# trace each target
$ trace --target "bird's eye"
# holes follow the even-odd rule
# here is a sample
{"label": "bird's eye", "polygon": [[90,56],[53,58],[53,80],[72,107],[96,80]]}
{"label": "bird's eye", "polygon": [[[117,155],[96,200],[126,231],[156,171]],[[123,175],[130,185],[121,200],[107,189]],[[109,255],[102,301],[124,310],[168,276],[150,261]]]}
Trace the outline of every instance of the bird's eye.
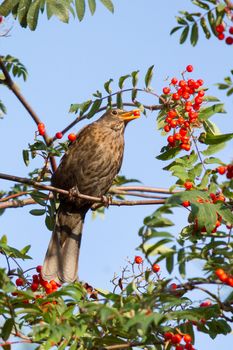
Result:
{"label": "bird's eye", "polygon": [[119,113],[115,110],[113,110],[112,113],[113,115],[117,115]]}

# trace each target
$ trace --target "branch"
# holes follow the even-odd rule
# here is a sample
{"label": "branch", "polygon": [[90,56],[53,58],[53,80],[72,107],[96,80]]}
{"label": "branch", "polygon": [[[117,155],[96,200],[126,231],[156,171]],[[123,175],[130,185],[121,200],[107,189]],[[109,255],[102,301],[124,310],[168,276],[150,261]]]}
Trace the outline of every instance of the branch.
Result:
{"label": "branch", "polygon": [[[54,192],[59,193],[63,195],[68,196],[70,195],[70,192],[66,190],[61,189],[48,185],[44,185],[40,183],[27,178],[20,177],[6,174],[0,173],[0,178],[7,180],[25,184],[31,186],[35,188]],[[159,200],[140,200],[130,201],[126,200],[124,201],[110,200],[108,204],[110,205],[117,206],[126,206],[143,205],[164,204],[165,202],[164,198]],[[106,202],[102,196],[102,198],[93,196],[91,196],[79,193],[75,193],[74,195],[75,197],[85,199],[92,202],[97,203],[105,204]],[[18,207],[23,206],[22,202],[28,201],[25,203],[29,204],[33,204],[30,199],[21,202],[15,201],[10,202],[12,204],[7,207]],[[0,207],[2,209],[7,206],[6,205],[8,202],[6,203],[2,203]],[[16,203],[12,203],[13,202],[17,202]]]}
{"label": "branch", "polygon": [[[14,94],[18,99],[30,115],[37,125],[42,122],[36,113],[32,108],[23,95],[22,95],[17,86],[11,78],[11,77],[5,66],[4,62],[3,61],[1,56],[0,59],[0,69],[1,69],[3,73],[5,78],[4,82],[8,87]],[[55,158],[51,155],[50,160],[51,166],[53,171],[55,171],[57,167],[56,164]],[[45,131],[45,133],[43,137],[47,145],[50,145],[51,141],[51,139]]]}

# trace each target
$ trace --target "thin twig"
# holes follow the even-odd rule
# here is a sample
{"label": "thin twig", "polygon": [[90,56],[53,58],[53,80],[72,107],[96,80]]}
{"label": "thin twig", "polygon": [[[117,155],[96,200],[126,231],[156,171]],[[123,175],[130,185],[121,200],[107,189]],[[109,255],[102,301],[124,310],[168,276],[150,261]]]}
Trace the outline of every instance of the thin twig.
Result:
{"label": "thin twig", "polygon": [[[2,71],[4,75],[5,79],[5,83],[18,99],[30,115],[37,125],[42,122],[41,121],[39,117],[36,113],[32,108],[23,95],[22,95],[17,86],[11,78],[10,74],[9,74],[1,57],[0,58],[0,68]],[[51,166],[53,171],[55,171],[57,167],[55,159],[53,156],[50,156],[50,160]],[[47,145],[50,145],[51,141],[51,140],[46,131],[43,137]]]}

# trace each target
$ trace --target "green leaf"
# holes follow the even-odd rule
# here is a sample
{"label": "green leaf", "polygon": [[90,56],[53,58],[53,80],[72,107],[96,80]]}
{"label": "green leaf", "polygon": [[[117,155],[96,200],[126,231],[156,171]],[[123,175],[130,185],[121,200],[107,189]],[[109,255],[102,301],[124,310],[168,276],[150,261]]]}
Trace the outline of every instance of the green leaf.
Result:
{"label": "green leaf", "polygon": [[178,17],[177,15],[176,19],[178,24],[184,25],[188,25],[187,21],[183,18],[182,17]]}
{"label": "green leaf", "polygon": [[113,82],[113,79],[109,79],[108,81],[104,83],[104,87],[107,93],[110,94],[112,93],[112,91],[110,87],[111,82]]}
{"label": "green leaf", "polygon": [[23,150],[23,159],[26,166],[30,165],[29,164],[29,151],[27,150]]}
{"label": "green leaf", "polygon": [[215,104],[211,106],[206,108],[201,109],[199,113],[199,117],[201,121],[203,121],[209,118],[213,115],[217,113],[226,113],[225,109],[224,108],[224,104]]}
{"label": "green leaf", "polygon": [[146,88],[148,88],[151,82],[153,75],[153,71],[154,65],[152,65],[152,67],[151,65],[147,71],[146,75],[145,76],[145,84]]}
{"label": "green leaf", "polygon": [[83,18],[85,13],[85,0],[75,0],[75,5],[77,14],[79,21],[82,21]]}
{"label": "green leaf", "polygon": [[121,76],[119,79],[119,80],[118,84],[120,89],[122,89],[124,84],[125,80],[131,76],[129,75],[123,75],[125,76]]}
{"label": "green leaf", "polygon": [[114,6],[111,0],[100,0],[105,7],[111,12],[114,13]]}
{"label": "green leaf", "polygon": [[[166,266],[167,270],[171,275],[172,270],[173,272],[174,264],[174,253],[170,253],[172,254],[168,254],[166,258]],[[173,248],[175,251],[175,246]]]}
{"label": "green leaf", "polygon": [[208,156],[216,153],[220,151],[225,148],[226,144],[224,142],[219,144],[213,145],[208,146],[208,148],[206,150],[202,151],[202,154],[206,156]]}
{"label": "green leaf", "polygon": [[90,118],[97,113],[102,103],[102,100],[100,99],[98,99],[94,101],[92,106],[90,110],[87,115],[88,120]]}
{"label": "green leaf", "polygon": [[228,90],[226,95],[229,96],[233,94],[233,87]]}
{"label": "green leaf", "polygon": [[184,27],[180,26],[176,26],[178,27],[174,27],[170,32],[170,35],[174,34],[175,32]]}
{"label": "green leaf", "polygon": [[123,109],[122,95],[123,94],[119,93],[118,92],[116,101],[117,105],[117,108],[122,109]]}
{"label": "green leaf", "polygon": [[13,9],[19,2],[19,0],[4,0],[0,6],[0,15],[1,15],[5,17],[6,17],[11,13]]}
{"label": "green leaf", "polygon": [[88,0],[88,3],[90,11],[92,15],[95,13],[96,9],[96,0]]}
{"label": "green leaf", "polygon": [[204,9],[209,10],[209,5],[201,1],[197,0],[192,0],[192,2],[193,4],[198,6]]}
{"label": "green leaf", "polygon": [[213,33],[215,35],[217,34],[215,29],[216,27],[216,23],[215,18],[212,12],[213,11],[208,11],[207,15],[210,26]]}
{"label": "green leaf", "polygon": [[62,1],[63,0],[48,0],[50,1],[46,3],[47,7],[46,6],[47,12],[47,16],[49,20],[54,15],[63,22],[68,24],[69,18],[68,4],[67,3]]}
{"label": "green leaf", "polygon": [[198,27],[197,23],[194,23],[191,30],[191,34],[190,39],[192,46],[195,46],[198,40]]}
{"label": "green leaf", "polygon": [[206,37],[208,40],[211,36],[211,34],[207,26],[206,20],[205,17],[201,17],[200,24],[201,22],[201,26]]}
{"label": "green leaf", "polygon": [[32,0],[20,0],[18,7],[18,9],[17,13],[20,24],[24,26],[27,26],[25,25],[24,25],[25,19],[28,11],[31,4]]}
{"label": "green leaf", "polygon": [[168,160],[173,158],[180,152],[180,148],[176,147],[169,149],[166,151],[155,157],[158,159],[161,160]]}
{"label": "green leaf", "polygon": [[229,88],[229,84],[217,83],[219,84],[216,84],[220,90],[228,89]]}
{"label": "green leaf", "polygon": [[29,212],[31,215],[38,216],[44,215],[46,212],[46,210],[44,209],[32,209],[34,210],[30,210]]}
{"label": "green leaf", "polygon": [[182,44],[186,41],[189,31],[189,26],[186,26],[182,32],[180,38],[180,44]]}
{"label": "green leaf", "polygon": [[222,143],[230,140],[233,138],[233,133],[228,133],[230,134],[212,135],[214,134],[206,134],[205,143],[211,145]]}
{"label": "green leaf", "polygon": [[132,83],[133,87],[137,87],[136,86],[138,82],[138,78],[139,70],[135,71],[134,70],[131,74],[132,78]]}
{"label": "green leaf", "polygon": [[35,30],[37,26],[39,13],[40,7],[40,0],[35,0],[31,5],[27,14],[27,21],[28,25],[31,30]]}
{"label": "green leaf", "polygon": [[221,133],[219,129],[216,125],[216,124],[211,121],[207,119],[203,122],[203,126],[207,134],[208,133],[214,135],[219,135]]}
{"label": "green leaf", "polygon": [[14,320],[11,318],[10,318],[6,320],[2,328],[1,336],[4,341],[8,340],[8,339],[10,336],[12,329],[14,325]]}

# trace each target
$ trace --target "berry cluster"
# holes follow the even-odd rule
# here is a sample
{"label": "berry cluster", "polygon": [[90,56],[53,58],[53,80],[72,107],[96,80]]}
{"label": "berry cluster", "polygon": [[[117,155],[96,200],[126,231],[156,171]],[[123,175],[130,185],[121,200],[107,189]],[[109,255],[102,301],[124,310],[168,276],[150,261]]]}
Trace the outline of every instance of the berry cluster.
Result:
{"label": "berry cluster", "polygon": [[[177,347],[174,348],[177,350],[194,350],[194,348],[192,344],[191,345],[192,339],[192,338],[189,334],[185,334],[175,333],[175,334],[171,332],[165,332],[164,335],[164,339],[169,342],[173,345]],[[180,344],[182,341],[183,340],[185,344]]]}
{"label": "berry cluster", "polygon": [[[32,282],[30,282],[30,287],[33,292],[36,292],[40,287],[41,286],[44,290],[46,294],[51,294],[51,293],[56,291],[60,285],[61,284],[59,284],[53,280],[52,280],[49,282],[44,280],[41,275],[42,266],[40,265],[36,267],[36,270],[38,274],[34,274],[32,277]],[[16,279],[15,283],[17,287],[19,287],[23,286],[27,283],[29,283],[26,280],[20,277]]]}
{"label": "berry cluster", "polygon": [[[154,263],[152,266],[152,268],[151,268],[154,273],[158,273],[160,270],[160,266],[158,264]],[[135,256],[134,261],[134,263],[138,264],[142,264],[143,262],[143,260],[141,256]]]}
{"label": "berry cluster", "polygon": [[225,36],[227,35],[223,32],[226,32],[226,27],[224,23],[221,23],[215,27],[215,29],[218,34],[218,39],[220,40],[224,40],[225,38],[225,43],[228,45],[232,45],[233,43],[233,26],[230,27],[228,31],[230,35]]}
{"label": "berry cluster", "polygon": [[232,179],[233,177],[233,164],[229,164],[226,166],[220,166],[215,170],[221,175],[227,174],[226,175],[226,176],[228,179]]}
{"label": "berry cluster", "polygon": [[196,80],[192,79],[184,80],[184,74],[186,72],[193,72],[193,65],[188,65],[184,73],[183,74],[183,79],[179,80],[176,78],[172,78],[168,87],[163,87],[163,94],[170,96],[166,102],[174,107],[168,111],[165,120],[164,131],[167,133],[173,130],[172,135],[169,135],[167,139],[169,147],[175,147],[179,146],[181,150],[189,151],[191,148],[191,143],[190,139],[191,135],[192,127],[199,125],[198,116],[199,116],[198,112],[200,109],[205,94],[204,90],[199,88],[203,85],[203,80],[201,79]]}
{"label": "berry cluster", "polygon": [[45,127],[44,123],[39,123],[37,127],[38,127],[38,129],[39,135],[44,136],[45,134]]}
{"label": "berry cluster", "polygon": [[219,268],[215,270],[215,273],[217,277],[218,277],[220,281],[229,286],[233,287],[233,276],[225,272],[223,269]]}

